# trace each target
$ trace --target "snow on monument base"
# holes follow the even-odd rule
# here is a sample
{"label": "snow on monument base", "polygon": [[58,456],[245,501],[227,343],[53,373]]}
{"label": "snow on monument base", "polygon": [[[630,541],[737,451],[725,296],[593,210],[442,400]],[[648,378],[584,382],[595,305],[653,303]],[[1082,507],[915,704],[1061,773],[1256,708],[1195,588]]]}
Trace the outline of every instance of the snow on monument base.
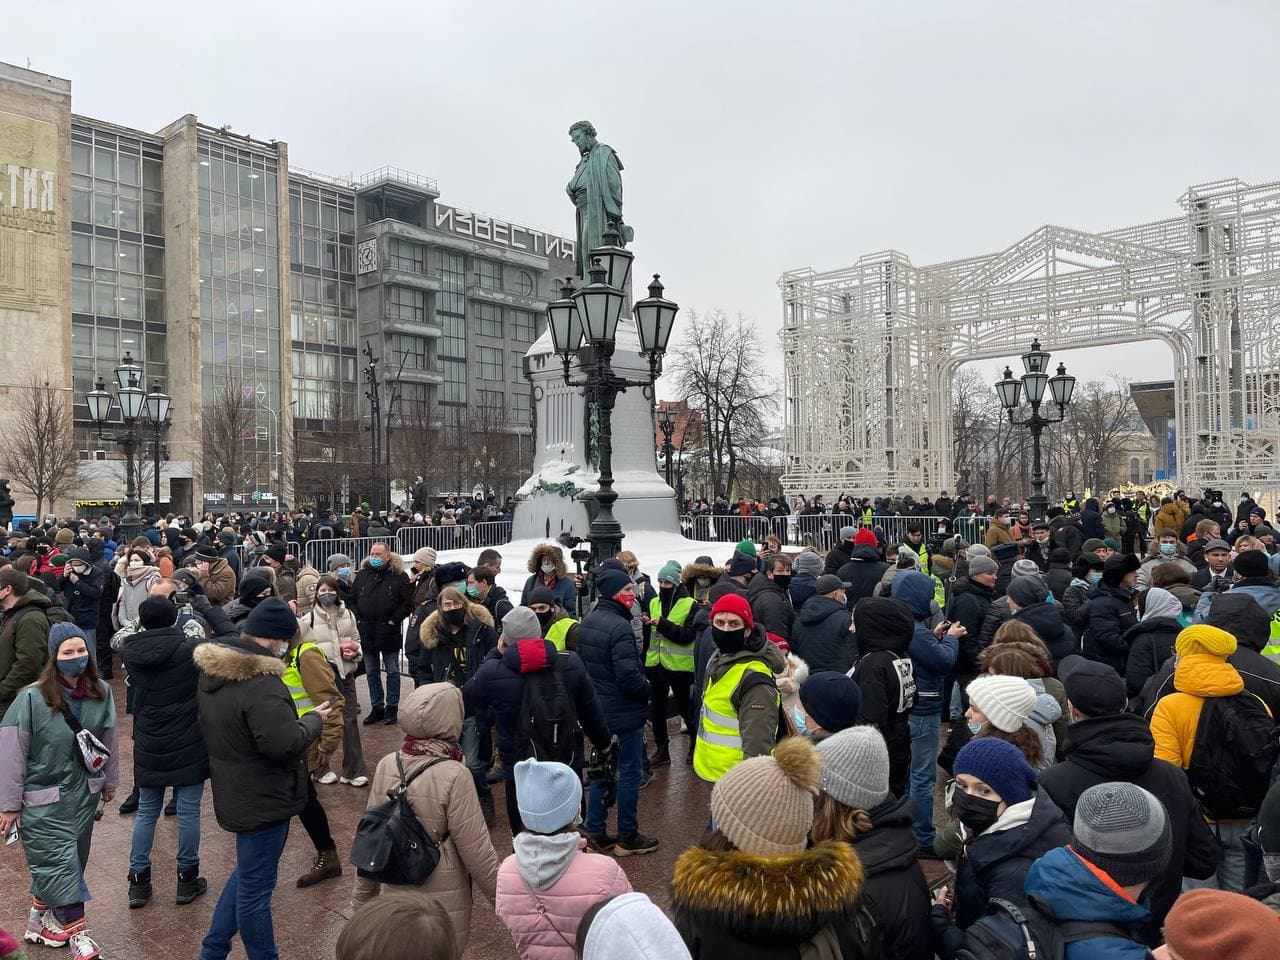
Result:
{"label": "snow on monument base", "polygon": [[[576,464],[556,461],[545,466],[518,491],[512,529],[512,539],[556,539],[562,532],[586,538],[594,506],[588,500],[599,484],[596,472],[579,471]],[[620,496],[612,508],[625,533],[639,531],[679,534],[679,525],[673,491],[653,475],[640,474],[616,474],[614,487]]]}

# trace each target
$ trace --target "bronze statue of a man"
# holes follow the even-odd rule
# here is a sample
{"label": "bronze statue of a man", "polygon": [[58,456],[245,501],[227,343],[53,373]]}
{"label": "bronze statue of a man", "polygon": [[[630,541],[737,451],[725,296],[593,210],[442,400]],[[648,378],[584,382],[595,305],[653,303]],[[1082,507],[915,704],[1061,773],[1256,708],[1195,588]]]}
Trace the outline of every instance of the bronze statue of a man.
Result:
{"label": "bronze statue of a man", "polygon": [[590,122],[578,121],[569,128],[569,136],[582,155],[566,190],[576,208],[576,257],[578,273],[584,283],[589,282],[589,250],[600,245],[608,224],[615,223],[622,246],[634,238],[632,229],[624,224],[622,215],[623,197],[621,174],[623,166],[615,151],[607,145],[598,142],[596,130]]}

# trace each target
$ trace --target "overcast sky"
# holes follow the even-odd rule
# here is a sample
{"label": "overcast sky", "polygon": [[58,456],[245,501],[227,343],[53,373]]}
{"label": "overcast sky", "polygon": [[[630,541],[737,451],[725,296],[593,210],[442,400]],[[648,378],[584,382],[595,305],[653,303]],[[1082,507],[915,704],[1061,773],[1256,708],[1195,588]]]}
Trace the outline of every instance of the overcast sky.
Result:
{"label": "overcast sky", "polygon": [[[564,189],[577,158],[566,128],[588,118],[625,161],[625,215],[635,229],[636,277],[661,271],[669,296],[688,309],[720,308],[755,318],[772,346],[782,313],[776,280],[784,268],[840,268],[867,252],[897,247],[917,265],[1003,249],[1046,222],[1095,231],[1177,215],[1177,197],[1192,183],[1235,176],[1254,181],[1280,178],[1275,59],[1280,3],[1164,0],[1056,3],[998,2],[722,2],[620,3],[520,2],[224,2],[213,4],[41,0],[5,9],[0,59],[71,79],[75,112],[153,131],[185,113],[261,138],[284,139],[297,166],[342,176],[390,163],[438,178],[443,200],[568,236],[574,220]],[[1151,344],[1063,354],[1077,375],[1100,379],[1115,369],[1134,379],[1164,379],[1173,372],[1167,347]],[[982,365],[993,380],[1003,362]]]}

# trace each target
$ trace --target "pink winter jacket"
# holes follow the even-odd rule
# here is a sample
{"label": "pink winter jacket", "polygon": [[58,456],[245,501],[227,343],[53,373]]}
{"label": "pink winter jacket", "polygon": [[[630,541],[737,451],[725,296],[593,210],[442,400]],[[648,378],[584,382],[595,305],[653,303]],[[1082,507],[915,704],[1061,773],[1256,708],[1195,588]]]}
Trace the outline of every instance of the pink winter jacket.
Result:
{"label": "pink winter jacket", "polygon": [[[582,915],[594,904],[632,890],[631,886],[619,863],[612,857],[585,852],[586,841],[575,833],[546,836],[524,832],[513,840],[516,852],[506,858],[499,869],[494,904],[496,914],[511,931],[521,960],[575,960],[573,945]],[[545,913],[539,912],[539,902]]]}

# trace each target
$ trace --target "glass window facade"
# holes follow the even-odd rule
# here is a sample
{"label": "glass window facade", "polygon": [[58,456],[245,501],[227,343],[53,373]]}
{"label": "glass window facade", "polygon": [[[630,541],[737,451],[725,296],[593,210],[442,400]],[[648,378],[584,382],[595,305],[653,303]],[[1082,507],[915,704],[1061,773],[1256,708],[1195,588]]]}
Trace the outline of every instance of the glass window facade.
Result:
{"label": "glass window facade", "polygon": [[488,381],[504,381],[503,364],[503,353],[501,349],[486,347],[479,347],[477,352],[478,364],[478,379]]}
{"label": "glass window facade", "polygon": [[397,238],[391,238],[389,246],[390,265],[392,269],[417,274],[425,274],[425,247],[421,244]]}
{"label": "glass window facade", "polygon": [[502,290],[502,263],[476,258],[474,262],[475,272],[475,282],[481,289],[496,290]]}
{"label": "glass window facade", "polygon": [[509,311],[511,323],[513,339],[522,342],[531,343],[537,338],[538,332],[534,314],[528,311],[513,309]]}
{"label": "glass window facade", "polygon": [[420,323],[426,320],[426,292],[419,290],[396,286],[388,286],[386,291],[387,295],[386,315],[390,319],[406,320]]}
{"label": "glass window facade", "polygon": [[[162,143],[85,123],[72,123],[72,383],[77,421],[86,426],[89,422],[83,399],[99,374],[108,381],[126,350],[143,366],[146,389],[157,378],[167,387],[162,177]],[[87,449],[89,441],[87,429],[83,441]]]}
{"label": "glass window facade", "polygon": [[394,334],[388,337],[388,345],[390,352],[388,371],[391,375],[400,369],[422,371],[428,370],[428,350],[426,338],[398,334]]}
{"label": "glass window facade", "polygon": [[438,348],[439,363],[443,381],[439,388],[438,399],[442,405],[464,405],[467,401],[466,374],[466,345],[465,290],[466,280],[464,255],[437,248],[435,263],[442,289],[435,297],[437,319],[443,329]]}
{"label": "glass window facade", "polygon": [[502,308],[493,304],[477,301],[474,305],[474,312],[476,320],[476,332],[482,336],[498,338],[503,338],[503,331]]}

